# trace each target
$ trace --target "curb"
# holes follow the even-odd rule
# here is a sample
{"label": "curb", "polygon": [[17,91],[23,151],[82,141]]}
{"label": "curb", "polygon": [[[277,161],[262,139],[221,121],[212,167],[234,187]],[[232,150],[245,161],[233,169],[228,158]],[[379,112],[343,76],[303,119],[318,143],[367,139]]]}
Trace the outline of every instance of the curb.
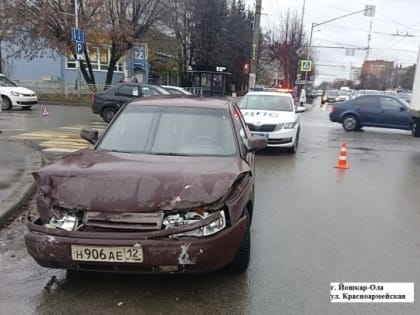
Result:
{"label": "curb", "polygon": [[36,151],[29,146],[22,142],[19,142],[30,150],[32,164],[30,168],[25,172],[24,179],[20,183],[18,189],[13,192],[10,196],[3,200],[2,205],[5,209],[0,209],[0,228],[4,226],[8,222],[9,218],[19,211],[29,198],[36,190],[37,187],[35,182],[32,177],[32,172],[38,170],[43,164],[43,160],[40,152]]}

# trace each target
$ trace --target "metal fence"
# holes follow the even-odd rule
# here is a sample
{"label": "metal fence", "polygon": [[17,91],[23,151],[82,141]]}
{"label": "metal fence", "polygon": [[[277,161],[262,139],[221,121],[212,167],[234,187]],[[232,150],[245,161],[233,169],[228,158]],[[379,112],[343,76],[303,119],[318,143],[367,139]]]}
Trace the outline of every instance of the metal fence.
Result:
{"label": "metal fence", "polygon": [[[81,84],[80,86],[77,84],[58,82],[50,81],[52,82],[36,81],[16,81],[16,83],[22,86],[32,90],[38,95],[48,94],[63,95],[61,96],[91,95],[94,91],[94,87],[90,88],[87,84]],[[95,84],[96,90],[104,90],[104,85]]]}
{"label": "metal fence", "polygon": [[[49,81],[15,81],[18,85],[25,87],[34,91],[38,95],[60,95],[65,97],[80,96],[87,96],[92,94],[96,91],[103,91],[106,86],[102,84],[97,84],[93,86],[89,87],[86,83],[81,83],[80,88],[76,82],[76,84],[59,82]],[[184,89],[190,92],[195,95],[199,96],[203,95],[203,87],[185,87]]]}

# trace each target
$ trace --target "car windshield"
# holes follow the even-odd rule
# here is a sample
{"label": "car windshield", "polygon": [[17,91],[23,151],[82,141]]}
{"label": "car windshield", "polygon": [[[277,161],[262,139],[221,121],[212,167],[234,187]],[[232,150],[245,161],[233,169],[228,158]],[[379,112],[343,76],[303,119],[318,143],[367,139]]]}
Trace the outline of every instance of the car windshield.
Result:
{"label": "car windshield", "polygon": [[17,84],[6,77],[2,76],[0,76],[0,86],[7,87],[17,87]]}
{"label": "car windshield", "polygon": [[229,113],[223,109],[215,109],[184,107],[146,106],[133,106],[127,106],[103,136],[96,150],[135,153],[163,155],[212,156],[231,156],[238,152]]}
{"label": "car windshield", "polygon": [[293,112],[293,104],[290,97],[285,95],[247,95],[242,98],[239,103],[239,107],[242,109],[259,110],[284,111]]}

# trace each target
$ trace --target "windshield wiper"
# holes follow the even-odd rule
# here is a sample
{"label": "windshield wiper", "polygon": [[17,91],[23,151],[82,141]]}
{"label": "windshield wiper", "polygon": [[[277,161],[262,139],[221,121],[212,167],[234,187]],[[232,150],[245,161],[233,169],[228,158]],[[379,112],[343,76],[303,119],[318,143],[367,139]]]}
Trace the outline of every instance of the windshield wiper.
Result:
{"label": "windshield wiper", "polygon": [[119,153],[134,153],[132,151],[122,150],[117,150],[114,149],[110,150],[105,150],[107,151]]}
{"label": "windshield wiper", "polygon": [[192,156],[189,154],[180,153],[170,152],[150,152],[150,154],[155,155],[160,155],[177,156]]}

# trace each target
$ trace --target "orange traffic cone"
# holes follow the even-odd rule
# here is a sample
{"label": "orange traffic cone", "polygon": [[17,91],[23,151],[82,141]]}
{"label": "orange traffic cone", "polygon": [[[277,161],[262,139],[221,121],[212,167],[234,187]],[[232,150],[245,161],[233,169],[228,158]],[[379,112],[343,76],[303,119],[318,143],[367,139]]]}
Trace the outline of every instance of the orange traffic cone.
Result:
{"label": "orange traffic cone", "polygon": [[346,154],[346,143],[342,143],[342,145],[340,153],[339,159],[335,167],[335,168],[344,169],[348,169],[349,167],[348,163],[347,165]]}
{"label": "orange traffic cone", "polygon": [[42,112],[42,116],[45,117],[49,115],[49,113],[47,109],[47,107],[44,107],[43,111]]}

